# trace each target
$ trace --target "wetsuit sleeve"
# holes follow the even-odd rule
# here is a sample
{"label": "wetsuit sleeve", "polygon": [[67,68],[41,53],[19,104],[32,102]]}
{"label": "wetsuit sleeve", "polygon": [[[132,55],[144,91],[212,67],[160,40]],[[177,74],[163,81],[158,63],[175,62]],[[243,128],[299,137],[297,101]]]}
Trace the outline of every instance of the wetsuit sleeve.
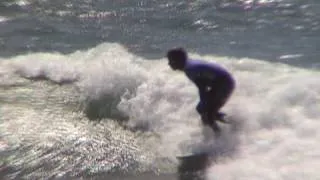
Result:
{"label": "wetsuit sleeve", "polygon": [[215,84],[214,84],[217,77],[216,71],[212,70],[212,69],[205,66],[194,66],[190,68],[188,68],[186,73],[188,77],[198,88],[199,95],[200,99],[200,103],[202,107],[206,107],[207,102],[208,98],[209,100],[208,95],[212,94],[211,93],[211,89],[213,89]]}
{"label": "wetsuit sleeve", "polygon": [[195,84],[199,89],[200,92],[205,92],[210,90],[210,89],[213,85],[216,78],[216,76],[215,72],[212,71],[204,68],[200,69],[196,69],[192,72],[189,73],[189,77]]}

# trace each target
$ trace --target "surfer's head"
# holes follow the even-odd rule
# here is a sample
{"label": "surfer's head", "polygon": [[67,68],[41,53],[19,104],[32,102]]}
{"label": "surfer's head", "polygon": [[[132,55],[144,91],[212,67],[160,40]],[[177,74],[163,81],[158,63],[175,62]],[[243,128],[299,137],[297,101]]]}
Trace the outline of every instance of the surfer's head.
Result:
{"label": "surfer's head", "polygon": [[169,61],[169,66],[174,70],[182,70],[184,69],[188,56],[187,58],[187,54],[183,48],[173,48],[167,52],[167,57]]}

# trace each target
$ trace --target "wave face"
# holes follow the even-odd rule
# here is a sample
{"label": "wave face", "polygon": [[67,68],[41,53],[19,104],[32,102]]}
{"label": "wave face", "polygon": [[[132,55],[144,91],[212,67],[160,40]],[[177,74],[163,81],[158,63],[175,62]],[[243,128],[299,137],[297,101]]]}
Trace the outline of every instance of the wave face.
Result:
{"label": "wave face", "polygon": [[[175,158],[178,154],[208,150],[216,153],[216,158],[206,170],[205,176],[209,179],[221,178],[226,179],[242,178],[253,179],[260,177],[267,179],[316,179],[320,176],[315,167],[319,164],[316,158],[320,151],[317,144],[320,112],[319,110],[320,86],[318,82],[320,72],[310,69],[303,69],[284,64],[245,58],[240,59],[210,55],[189,54],[190,56],[220,63],[233,73],[237,82],[237,89],[228,103],[223,109],[237,125],[235,129],[223,125],[223,134],[220,140],[213,140],[211,132],[202,128],[195,106],[198,100],[196,88],[190,83],[182,73],[174,72],[168,67],[165,59],[152,60],[134,55],[121,45],[114,43],[104,43],[89,50],[76,52],[66,55],[58,53],[33,53],[7,58],[0,59],[0,128],[1,136],[0,142],[2,162],[2,173],[7,179],[22,178],[100,177],[103,173],[107,178],[117,172],[121,174],[155,172],[162,174],[175,173],[179,163]],[[135,179],[130,175],[127,179]]]}

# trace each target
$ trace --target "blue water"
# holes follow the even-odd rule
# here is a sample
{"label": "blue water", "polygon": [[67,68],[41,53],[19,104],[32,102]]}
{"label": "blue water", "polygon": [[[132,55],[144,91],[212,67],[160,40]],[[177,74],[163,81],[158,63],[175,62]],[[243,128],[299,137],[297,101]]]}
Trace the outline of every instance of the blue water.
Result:
{"label": "blue water", "polygon": [[[316,120],[320,118],[319,51],[317,47],[320,43],[320,2],[313,0],[300,1],[296,0],[260,1],[249,3],[242,1],[166,1],[122,0],[118,1],[96,0],[71,0],[67,1],[55,0],[1,0],[0,5],[0,175],[3,179],[61,179],[65,178],[104,179],[241,179],[319,179],[320,175],[318,171],[320,153],[318,144],[320,123]],[[182,73],[173,72],[168,68],[165,56],[167,50],[176,46],[186,47],[190,56],[220,63],[233,73],[237,82],[237,89],[224,109],[235,124],[222,126],[223,134],[220,139],[213,139],[211,132],[201,126],[195,107],[198,100],[197,91]],[[178,160],[176,156],[197,151],[211,152],[207,155],[200,155],[190,159]],[[201,173],[184,173],[197,171]]]}
{"label": "blue water", "polygon": [[[300,1],[288,0],[286,1],[271,1],[265,4],[258,4],[247,10],[241,5],[213,2],[215,1],[196,1],[192,2],[178,1],[122,1],[118,2],[102,1],[19,1],[15,4],[3,2],[1,7],[2,11],[1,16],[10,19],[1,23],[1,56],[12,56],[29,52],[52,52],[71,53],[75,51],[91,48],[103,42],[114,42],[124,45],[132,53],[153,58],[160,58],[169,47],[183,45],[190,50],[200,53],[215,54],[221,56],[246,57],[274,61],[282,61],[292,64],[304,66],[306,64],[317,63],[318,52],[316,46],[319,41],[319,1]],[[287,54],[300,55],[299,58],[285,59],[280,58]]]}

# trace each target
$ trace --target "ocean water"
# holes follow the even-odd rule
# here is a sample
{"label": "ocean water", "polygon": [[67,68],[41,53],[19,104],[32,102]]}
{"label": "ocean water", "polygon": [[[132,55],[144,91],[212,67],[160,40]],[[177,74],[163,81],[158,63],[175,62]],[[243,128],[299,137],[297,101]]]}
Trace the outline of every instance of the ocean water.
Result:
{"label": "ocean water", "polygon": [[[113,1],[109,0],[1,0],[0,8],[0,179],[116,179],[137,180],[158,179],[187,180],[196,179],[211,180],[222,179],[226,180],[251,179],[281,180],[320,179],[319,121],[320,115],[320,55],[318,47],[320,43],[320,2],[316,0],[269,0],[255,2],[199,0],[192,1],[126,0]],[[189,51],[191,57],[217,62],[232,72],[237,82],[237,87],[232,97],[223,109],[233,123],[229,125],[222,125],[222,136],[215,140],[211,131],[201,125],[200,118],[195,109],[198,100],[196,87],[181,73],[172,71],[168,66],[165,58],[166,50],[176,46],[183,46]],[[207,152],[193,157],[180,159],[176,156],[196,152]]]}

